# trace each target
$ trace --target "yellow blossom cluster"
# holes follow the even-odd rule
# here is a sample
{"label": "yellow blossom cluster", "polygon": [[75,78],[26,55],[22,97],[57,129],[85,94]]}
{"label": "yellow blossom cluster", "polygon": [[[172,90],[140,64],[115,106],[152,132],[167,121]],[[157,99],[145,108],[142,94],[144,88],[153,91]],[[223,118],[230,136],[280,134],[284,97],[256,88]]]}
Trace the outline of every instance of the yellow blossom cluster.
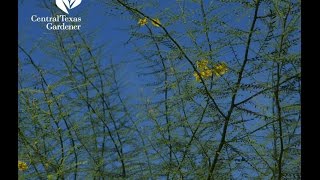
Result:
{"label": "yellow blossom cluster", "polygon": [[223,62],[219,64],[214,67],[213,70],[216,76],[218,76],[218,77],[226,73],[228,69],[226,64]]}
{"label": "yellow blossom cluster", "polygon": [[[146,17],[142,18],[141,17],[138,21],[138,24],[141,26],[145,25],[149,22],[148,21]],[[160,20],[157,18],[153,19],[152,20],[152,24],[157,27],[160,27],[159,23],[160,24],[161,24]]]}
{"label": "yellow blossom cluster", "polygon": [[[225,63],[223,62],[219,64],[218,64],[213,68],[209,68],[208,66],[208,62],[210,62],[206,59],[201,60],[196,62],[196,67],[197,67],[200,74],[202,78],[203,79],[207,79],[211,77],[212,77],[213,74],[219,77],[220,76],[226,73],[228,68],[227,67]],[[199,74],[196,72],[193,73],[193,74],[197,82],[201,82]]]}
{"label": "yellow blossom cluster", "polygon": [[140,18],[138,21],[138,23],[141,27],[142,26],[146,24],[147,24],[147,19],[145,16],[144,18]]}
{"label": "yellow blossom cluster", "polygon": [[158,25],[161,24],[159,19],[158,18],[154,18],[156,19],[153,19],[152,24],[157,27],[161,27]]}
{"label": "yellow blossom cluster", "polygon": [[27,164],[26,163],[22,161],[18,161],[18,169],[21,171],[27,170],[28,168]]}
{"label": "yellow blossom cluster", "polygon": [[[199,61],[198,62],[197,60],[196,65],[202,78],[205,79],[206,79],[212,76],[212,71],[208,66],[208,60],[204,59]],[[200,82],[201,81],[200,78],[199,74],[197,72],[193,72],[195,73],[193,74],[196,79],[196,81]]]}

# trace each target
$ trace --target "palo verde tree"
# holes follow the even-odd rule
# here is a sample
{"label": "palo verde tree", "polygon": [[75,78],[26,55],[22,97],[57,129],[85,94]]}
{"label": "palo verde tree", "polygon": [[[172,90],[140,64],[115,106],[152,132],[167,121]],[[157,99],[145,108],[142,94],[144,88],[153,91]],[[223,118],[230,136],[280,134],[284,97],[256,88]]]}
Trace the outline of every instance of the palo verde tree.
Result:
{"label": "palo verde tree", "polygon": [[[301,89],[300,80],[300,1],[291,0],[180,0],[170,2],[122,0],[98,0],[97,4],[105,12],[105,16],[117,22],[119,35],[127,35],[128,39],[117,43],[118,47],[108,45],[109,37],[107,33],[76,31],[53,31],[29,45],[19,38],[19,163],[20,179],[188,179],[300,179],[301,122],[300,109]],[[58,9],[45,1],[41,1],[41,6],[52,15],[57,15]],[[124,49],[120,56],[112,56],[117,48]],[[33,52],[41,47],[40,53]],[[51,59],[52,64],[43,59]],[[104,17],[98,21],[104,23]],[[136,83],[137,89],[131,85]],[[129,84],[128,79],[134,83]]]}

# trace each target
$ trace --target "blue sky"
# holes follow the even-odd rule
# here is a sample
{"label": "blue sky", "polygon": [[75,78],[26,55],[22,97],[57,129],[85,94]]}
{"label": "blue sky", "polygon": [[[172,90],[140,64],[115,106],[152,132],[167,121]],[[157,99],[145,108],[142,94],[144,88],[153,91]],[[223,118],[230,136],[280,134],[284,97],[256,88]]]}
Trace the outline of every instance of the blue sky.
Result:
{"label": "blue sky", "polygon": [[[69,11],[69,16],[81,17],[81,32],[85,34],[93,34],[88,36],[94,40],[93,44],[97,46],[101,44],[106,44],[103,55],[104,63],[109,65],[111,58],[114,63],[126,62],[119,71],[119,77],[127,83],[127,88],[123,91],[126,96],[138,97],[143,87],[144,96],[148,96],[152,94],[152,88],[147,88],[143,86],[145,83],[153,81],[152,77],[148,76],[139,76],[137,72],[141,71],[138,66],[140,62],[138,59],[141,58],[138,54],[134,52],[134,47],[131,43],[125,44],[130,38],[130,32],[135,29],[140,32],[146,32],[146,28],[137,28],[137,23],[128,13],[124,13],[123,16],[114,16],[112,11],[103,3],[105,1],[83,0],[79,6]],[[53,38],[45,27],[45,23],[32,23],[30,17],[35,14],[43,17],[51,15],[48,9],[42,8],[38,5],[44,1],[37,0],[19,1],[18,27],[19,43],[23,47],[28,51],[32,51],[32,56],[36,62],[40,66],[56,68],[60,65],[58,60],[50,57],[43,52],[41,46],[36,46],[35,42],[42,39]],[[181,11],[183,7],[178,4],[179,1],[159,1],[161,6],[154,7],[145,0],[146,6],[143,12],[152,17],[156,16],[160,18],[165,25],[167,19],[165,19],[164,12],[170,12]],[[192,46],[190,39],[185,38],[186,29],[185,28],[189,23],[192,24],[192,20],[186,19],[184,23],[176,24],[171,24],[166,27],[169,31],[174,30],[181,33],[175,37],[185,46]],[[235,20],[231,19],[233,26],[248,31],[251,21],[249,17],[253,15],[252,11],[242,12],[242,16]],[[214,56],[220,59],[222,58],[227,62],[235,64],[234,56],[231,52]],[[199,10],[199,5],[188,1],[186,5],[190,9],[194,8]],[[248,123],[252,129],[259,125],[255,120],[253,123]],[[262,73],[255,78],[260,79],[265,79],[265,74]],[[259,98],[257,100],[268,102],[271,99]],[[136,44],[144,47],[146,42],[142,41]],[[228,13],[228,7],[220,10],[223,13]],[[248,92],[243,92],[244,98],[250,95]],[[198,58],[196,54],[189,54],[194,59]],[[187,69],[191,67],[186,63],[182,66]],[[239,53],[240,60],[243,60],[243,53]],[[210,38],[215,39],[220,37],[211,35]],[[239,47],[235,50],[241,52],[243,48]],[[54,1],[46,0],[54,6]],[[131,100],[138,103],[138,98]],[[167,15],[174,17],[174,13]],[[204,37],[197,40],[201,42]],[[251,49],[256,49],[255,44]],[[28,67],[24,71],[28,72]],[[260,11],[261,15],[265,12]],[[207,3],[210,1],[204,1]],[[198,18],[195,14],[195,18]]]}

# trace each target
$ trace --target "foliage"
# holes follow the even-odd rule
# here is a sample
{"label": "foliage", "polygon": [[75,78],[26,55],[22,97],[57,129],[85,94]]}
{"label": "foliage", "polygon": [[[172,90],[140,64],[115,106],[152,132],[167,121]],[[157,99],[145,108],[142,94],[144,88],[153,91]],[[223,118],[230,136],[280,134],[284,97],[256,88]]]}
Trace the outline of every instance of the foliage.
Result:
{"label": "foliage", "polygon": [[[126,80],[126,72],[122,71],[130,61],[114,60],[112,56],[113,47],[103,44],[97,44],[92,34],[79,31],[66,31],[52,32],[47,38],[37,40],[32,48],[26,48],[23,42],[19,42],[19,160],[28,163],[28,169],[19,173],[21,179],[208,179],[300,179],[301,129],[300,100],[301,96],[300,71],[300,1],[282,0],[214,0],[210,1],[196,0],[179,0],[168,3],[158,1],[102,0],[106,12],[113,10],[113,16],[127,19],[132,23],[126,32],[131,36],[124,46],[131,45],[127,53],[136,61],[137,75],[143,89],[139,96],[131,95],[133,91]],[[51,67],[38,59],[45,58],[55,61],[55,66]],[[39,48],[44,55],[33,55],[33,48]],[[47,8],[54,15],[57,9]]]}

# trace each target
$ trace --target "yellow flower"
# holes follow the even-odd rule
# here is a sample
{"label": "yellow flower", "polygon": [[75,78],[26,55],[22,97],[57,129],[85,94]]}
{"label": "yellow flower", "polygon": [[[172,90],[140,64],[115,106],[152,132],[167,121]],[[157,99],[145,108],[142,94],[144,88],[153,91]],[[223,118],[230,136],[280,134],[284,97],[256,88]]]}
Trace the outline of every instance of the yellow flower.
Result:
{"label": "yellow flower", "polygon": [[228,69],[226,64],[223,62],[220,64],[216,65],[213,69],[214,72],[216,76],[220,76],[226,73]]}
{"label": "yellow flower", "polygon": [[201,81],[199,76],[196,71],[195,73],[194,71],[193,75],[198,83],[199,82]]}
{"label": "yellow flower", "polygon": [[27,164],[25,162],[19,161],[18,162],[18,169],[21,171],[27,170],[28,168]]}
{"label": "yellow flower", "polygon": [[205,75],[205,77],[211,77],[212,75],[212,71],[213,70],[209,69],[204,71]]}
{"label": "yellow flower", "polygon": [[146,23],[147,25],[147,18],[145,17],[143,18],[141,20],[141,17],[138,21],[138,24],[141,26],[145,25]]}
{"label": "yellow flower", "polygon": [[[213,74],[219,77],[224,74],[228,71],[228,67],[227,67],[226,63],[222,62],[216,65],[214,68],[210,69],[208,66],[209,61],[207,59],[203,59],[201,60],[196,62],[196,66],[199,71],[198,71],[202,79],[207,79],[211,77],[212,77]],[[198,74],[195,71],[194,74],[193,74],[196,79],[196,81],[200,82],[200,78]]]}
{"label": "yellow flower", "polygon": [[[199,72],[202,78],[205,79],[210,78],[212,76],[213,72],[213,70],[208,67],[208,65],[209,61],[207,59],[203,59],[201,60],[196,62],[196,65],[199,70]],[[196,79],[196,81],[200,82],[200,78],[199,76],[195,71],[194,75]]]}
{"label": "yellow flower", "polygon": [[157,27],[161,27],[158,25],[161,24],[159,19],[157,18],[153,19],[152,20],[152,24]]}
{"label": "yellow flower", "polygon": [[196,64],[197,68],[198,68],[201,70],[199,71],[204,70],[210,69],[207,67],[208,61],[209,60],[204,59],[203,60],[197,61]]}

